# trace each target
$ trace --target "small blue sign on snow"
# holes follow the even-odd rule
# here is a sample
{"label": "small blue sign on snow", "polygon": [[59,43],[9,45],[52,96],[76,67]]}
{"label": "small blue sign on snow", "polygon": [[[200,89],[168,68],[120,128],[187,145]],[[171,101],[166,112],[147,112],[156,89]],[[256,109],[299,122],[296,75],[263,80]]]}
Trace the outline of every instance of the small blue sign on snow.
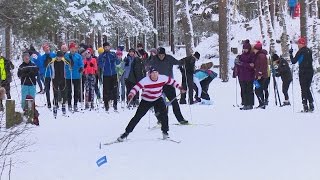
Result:
{"label": "small blue sign on snow", "polygon": [[102,157],[96,161],[97,166],[99,167],[104,164],[107,163],[107,159],[106,156],[104,156]]}

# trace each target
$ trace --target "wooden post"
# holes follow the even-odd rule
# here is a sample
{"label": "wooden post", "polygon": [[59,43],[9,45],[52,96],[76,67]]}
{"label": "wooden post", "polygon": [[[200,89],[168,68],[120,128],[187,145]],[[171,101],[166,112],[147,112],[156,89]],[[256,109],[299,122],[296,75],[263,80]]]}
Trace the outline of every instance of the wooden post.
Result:
{"label": "wooden post", "polygon": [[34,100],[32,99],[26,99],[26,114],[25,114],[27,118],[27,122],[29,123],[33,123],[34,115],[34,111],[33,104]]}
{"label": "wooden post", "polygon": [[7,99],[9,100],[6,100],[6,127],[7,129],[12,127],[17,124],[20,124],[22,122],[22,118],[20,113],[16,112],[15,111],[15,101],[11,99]]}

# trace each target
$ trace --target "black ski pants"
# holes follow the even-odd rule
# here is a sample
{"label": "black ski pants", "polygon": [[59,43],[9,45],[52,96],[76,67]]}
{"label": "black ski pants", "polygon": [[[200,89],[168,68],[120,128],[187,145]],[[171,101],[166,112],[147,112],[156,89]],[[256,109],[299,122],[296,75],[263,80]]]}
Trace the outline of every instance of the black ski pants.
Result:
{"label": "black ski pants", "polygon": [[45,77],[45,90],[47,102],[47,104],[51,104],[50,95],[51,78],[49,77]]}
{"label": "black ski pants", "polygon": [[[168,98],[170,102],[171,101],[175,98],[176,98],[177,94],[176,96],[176,91],[174,87],[170,85],[165,85],[163,88],[163,92],[167,98]],[[184,120],[184,116],[183,118],[177,99],[176,99],[171,103],[173,110],[173,111],[177,120],[180,122],[180,121]],[[157,115],[157,112],[155,108],[155,112]],[[157,116],[158,120],[159,122],[160,120]]]}
{"label": "black ski pants", "polygon": [[253,81],[242,81],[238,82],[240,83],[241,90],[242,96],[241,95],[243,105],[246,106],[253,106],[254,104],[254,96],[253,85]]}
{"label": "black ski pants", "polygon": [[270,83],[270,77],[269,77],[265,79],[264,84],[264,90],[263,88],[264,94],[264,101],[268,101],[269,95],[269,90],[268,90]]}
{"label": "black ski pants", "polygon": [[53,81],[53,86],[54,98],[54,102],[53,102],[55,106],[58,106],[59,98],[59,92],[62,99],[62,104],[65,104],[67,100],[67,96],[66,92],[67,92],[66,80],[64,79],[62,80],[55,79],[51,80]]}
{"label": "black ski pants", "polygon": [[[188,74],[190,73],[185,74],[183,70],[182,73],[183,71],[182,76],[182,87],[186,90],[188,90],[189,104],[193,104],[193,95],[194,85],[193,78],[193,74]],[[184,94],[181,94],[181,101],[185,101],[186,103],[186,93],[182,93]],[[185,76],[186,75],[188,76]]]}
{"label": "black ski pants", "polygon": [[118,89],[117,74],[110,76],[103,76],[103,94],[104,104],[106,108],[109,108],[109,101],[112,100],[113,100],[113,106],[116,107],[117,107],[117,93]]}
{"label": "black ski pants", "polygon": [[168,116],[165,103],[164,102],[163,98],[160,97],[160,98],[155,101],[151,102],[143,100],[141,100],[141,101],[135,115],[134,116],[130,121],[126,128],[126,133],[131,133],[135,127],[139,122],[141,119],[148,111],[151,107],[154,107],[155,111],[158,112],[157,118],[160,120],[161,124],[161,128],[162,132],[167,133],[169,129],[168,124]]}
{"label": "black ski pants", "polygon": [[265,101],[265,93],[264,95],[265,85],[266,79],[264,78],[259,79],[258,81],[260,85],[260,87],[259,88],[255,88],[255,93],[258,99],[259,103],[259,105],[264,105]]}
{"label": "black ski pants", "polygon": [[72,99],[72,85],[73,83],[74,90],[74,94],[73,92],[74,98],[74,105],[77,105],[78,101],[79,103],[80,95],[80,79],[72,79],[72,81],[71,83],[71,79],[67,79],[66,81],[67,85],[67,93],[68,105],[71,105]]}
{"label": "black ski pants", "polygon": [[286,80],[282,82],[282,91],[284,95],[285,99],[285,100],[289,100],[288,90],[290,85],[292,81],[293,80]]}
{"label": "black ski pants", "polygon": [[313,76],[313,71],[307,71],[303,72],[299,72],[299,80],[301,88],[302,103],[305,105],[307,105],[308,101],[310,103],[312,103],[314,102],[311,91],[310,90],[311,85]]}

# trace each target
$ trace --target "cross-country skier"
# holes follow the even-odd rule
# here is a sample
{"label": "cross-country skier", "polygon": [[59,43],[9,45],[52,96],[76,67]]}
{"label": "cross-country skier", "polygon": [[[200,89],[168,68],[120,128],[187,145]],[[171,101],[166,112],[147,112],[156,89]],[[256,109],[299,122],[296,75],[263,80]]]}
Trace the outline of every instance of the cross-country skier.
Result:
{"label": "cross-country skier", "polygon": [[83,61],[81,56],[77,51],[77,46],[74,42],[69,45],[70,53],[65,53],[65,59],[66,59],[68,63],[66,66],[66,71],[67,87],[67,91],[68,107],[69,111],[72,111],[72,103],[71,105],[72,97],[72,85],[73,83],[74,91],[74,104],[73,111],[78,111],[77,103],[79,102],[80,98],[80,82],[81,74],[83,71]]}
{"label": "cross-country skier", "polygon": [[161,128],[163,135],[163,139],[168,139],[168,132],[169,128],[168,123],[168,115],[164,101],[162,97],[162,93],[164,85],[170,85],[176,88],[180,89],[181,93],[185,93],[185,90],[173,79],[169,77],[164,75],[159,75],[158,69],[151,67],[149,71],[149,75],[141,80],[133,87],[128,96],[129,100],[133,100],[132,99],[141,88],[143,90],[141,95],[142,99],[134,116],[130,121],[125,131],[117,140],[121,142],[132,132],[135,127],[141,119],[148,111],[152,106],[159,113],[158,117],[161,123]]}
{"label": "cross-country skier", "polygon": [[[306,112],[310,111],[314,111],[314,103],[313,105],[314,100],[311,93],[310,89],[314,72],[313,68],[313,64],[312,50],[310,49],[306,46],[307,42],[305,38],[301,37],[297,42],[299,50],[298,51],[294,57],[293,56],[293,49],[289,50],[290,57],[292,64],[296,64],[298,61],[299,67],[299,78],[301,89],[302,102],[303,106],[303,111]],[[308,107],[308,103],[309,101],[309,105]]]}
{"label": "cross-country skier", "polygon": [[274,67],[275,71],[275,75],[278,77],[281,77],[282,81],[282,91],[284,95],[285,99],[283,103],[284,106],[289,105],[290,105],[289,97],[288,92],[289,87],[293,79],[292,80],[292,75],[291,70],[288,63],[285,59],[281,58],[276,54],[275,53],[272,57],[273,62],[275,63]]}
{"label": "cross-country skier", "polygon": [[52,67],[53,71],[52,80],[53,84],[54,100],[53,104],[54,102],[53,112],[55,115],[56,117],[58,107],[59,97],[59,92],[62,98],[62,113],[65,114],[66,114],[66,109],[65,104],[67,100],[67,94],[66,96],[67,89],[65,73],[66,69],[65,66],[67,65],[67,61],[64,58],[64,52],[62,51],[57,51],[57,56],[50,64]]}
{"label": "cross-country skier", "polygon": [[90,108],[93,109],[94,109],[94,93],[96,81],[97,67],[97,63],[96,59],[92,57],[93,52],[94,51],[90,48],[87,49],[86,57],[84,60],[84,71],[83,73],[85,77],[85,108],[88,109],[89,107],[89,102],[90,104]]}
{"label": "cross-country skier", "polygon": [[[11,70],[14,69],[14,66],[11,61],[2,56],[0,56],[0,86],[4,88],[5,89],[5,93],[7,97],[7,99],[11,99],[10,88],[10,84],[12,80],[12,77]],[[0,111],[3,111],[4,107],[3,106],[2,100],[0,100]]]}
{"label": "cross-country skier", "polygon": [[115,53],[110,51],[111,47],[110,43],[107,42],[103,43],[104,52],[98,57],[98,64],[99,70],[103,71],[102,72],[103,80],[103,96],[106,113],[107,112],[109,111],[109,101],[113,100],[113,107],[116,112],[117,110],[117,97],[118,85],[117,78],[116,65],[120,64],[120,62]]}

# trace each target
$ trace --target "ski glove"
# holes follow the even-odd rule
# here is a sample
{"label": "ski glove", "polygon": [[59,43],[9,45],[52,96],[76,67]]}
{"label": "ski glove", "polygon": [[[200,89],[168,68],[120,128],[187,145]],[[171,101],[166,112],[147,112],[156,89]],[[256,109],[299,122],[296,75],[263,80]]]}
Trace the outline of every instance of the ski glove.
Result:
{"label": "ski glove", "polygon": [[180,93],[185,93],[186,91],[181,85],[178,89],[182,92]]}
{"label": "ski glove", "polygon": [[84,68],[87,68],[87,64],[86,65],[85,63]]}
{"label": "ski glove", "polygon": [[289,54],[292,55],[293,54],[293,50],[292,47],[289,51]]}
{"label": "ski glove", "polygon": [[83,72],[83,68],[82,67],[79,69],[79,73],[82,73]]}
{"label": "ski glove", "polygon": [[90,67],[94,67],[94,64],[92,63],[90,63]]}

